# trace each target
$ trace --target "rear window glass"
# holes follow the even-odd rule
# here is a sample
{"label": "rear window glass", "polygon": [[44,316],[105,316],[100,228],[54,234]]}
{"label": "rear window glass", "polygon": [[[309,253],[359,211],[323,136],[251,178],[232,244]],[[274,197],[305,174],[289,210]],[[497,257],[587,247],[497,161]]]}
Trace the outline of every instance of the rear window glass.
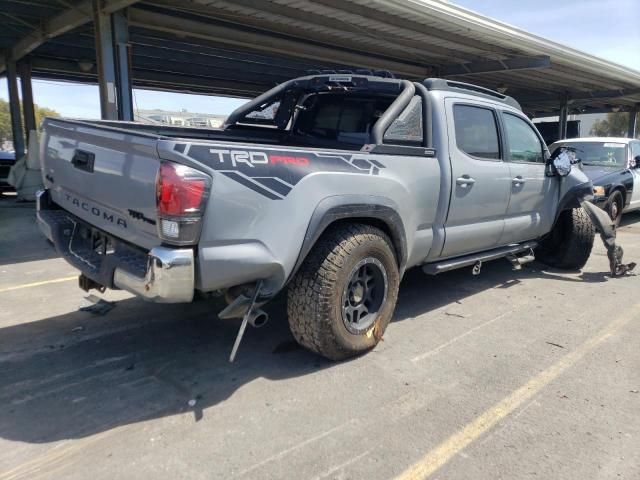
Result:
{"label": "rear window glass", "polygon": [[322,94],[320,95],[313,95],[306,99],[295,123],[294,133],[303,135],[310,138],[330,140],[342,143],[361,145],[369,142],[369,137],[371,129],[393,100],[392,97],[364,97],[329,94]]}
{"label": "rear window glass", "polygon": [[406,143],[415,144],[421,144],[423,139],[422,106],[422,100],[419,96],[415,96],[401,114],[394,120],[385,133],[383,138],[384,142],[390,144],[397,143],[402,144]]}
{"label": "rear window glass", "polygon": [[500,159],[500,155],[499,140],[495,116],[492,110],[480,107],[461,105],[455,105],[453,110],[454,114],[455,134],[457,147],[462,151],[472,156],[487,159]]}

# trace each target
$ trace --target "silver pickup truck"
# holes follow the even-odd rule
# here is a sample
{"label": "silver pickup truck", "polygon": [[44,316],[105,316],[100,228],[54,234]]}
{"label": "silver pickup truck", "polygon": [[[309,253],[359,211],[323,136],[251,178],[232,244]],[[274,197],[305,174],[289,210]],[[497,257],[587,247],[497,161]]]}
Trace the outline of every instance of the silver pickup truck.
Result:
{"label": "silver pickup truck", "polygon": [[124,289],[153,302],[191,302],[196,292],[223,292],[230,303],[220,317],[243,317],[243,326],[265,322],[266,316],[259,307],[287,287],[289,324],[298,343],[333,360],[372,349],[381,338],[393,314],[401,278],[407,268],[419,266],[429,275],[467,266],[479,274],[482,263],[506,256],[516,267],[534,258],[560,268],[580,269],[589,258],[595,230],[580,203],[592,195],[594,187],[579,167],[558,169],[554,164],[539,133],[512,98],[477,86],[439,79],[414,82],[381,76],[327,73],[290,80],[249,102],[231,114],[220,131],[119,122],[46,119],[41,146],[42,170],[46,189],[39,194],[38,220],[42,230],[68,262],[81,270],[80,287]]}

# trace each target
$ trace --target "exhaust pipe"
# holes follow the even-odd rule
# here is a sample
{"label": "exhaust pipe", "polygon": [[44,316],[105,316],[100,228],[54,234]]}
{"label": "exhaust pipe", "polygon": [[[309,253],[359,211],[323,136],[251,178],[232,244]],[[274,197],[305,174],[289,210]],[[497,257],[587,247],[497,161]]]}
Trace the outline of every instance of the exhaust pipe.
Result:
{"label": "exhaust pipe", "polygon": [[249,315],[248,322],[251,326],[255,328],[259,328],[263,326],[267,323],[269,319],[269,315],[263,310],[258,308],[253,310]]}

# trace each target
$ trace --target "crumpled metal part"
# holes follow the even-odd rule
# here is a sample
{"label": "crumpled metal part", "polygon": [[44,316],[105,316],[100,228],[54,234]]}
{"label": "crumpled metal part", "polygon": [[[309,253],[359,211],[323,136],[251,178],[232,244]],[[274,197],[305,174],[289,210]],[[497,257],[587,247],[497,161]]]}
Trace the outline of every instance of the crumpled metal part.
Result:
{"label": "crumpled metal part", "polygon": [[606,248],[610,266],[611,276],[616,277],[623,276],[631,273],[636,266],[635,262],[624,264],[622,259],[624,251],[620,246],[616,245],[616,226],[607,213],[589,201],[587,200],[581,200],[581,207],[586,211],[600,236]]}

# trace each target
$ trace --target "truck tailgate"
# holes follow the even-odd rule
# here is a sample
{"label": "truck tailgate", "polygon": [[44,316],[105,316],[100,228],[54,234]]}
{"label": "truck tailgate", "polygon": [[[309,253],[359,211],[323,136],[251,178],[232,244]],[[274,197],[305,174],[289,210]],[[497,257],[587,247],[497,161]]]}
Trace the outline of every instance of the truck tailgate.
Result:
{"label": "truck tailgate", "polygon": [[156,231],[156,178],[160,163],[156,150],[157,136],[128,132],[77,121],[46,119],[41,146],[41,160],[45,186],[50,189],[52,200],[60,206],[90,224],[124,240],[145,248],[151,248],[161,243]]}

